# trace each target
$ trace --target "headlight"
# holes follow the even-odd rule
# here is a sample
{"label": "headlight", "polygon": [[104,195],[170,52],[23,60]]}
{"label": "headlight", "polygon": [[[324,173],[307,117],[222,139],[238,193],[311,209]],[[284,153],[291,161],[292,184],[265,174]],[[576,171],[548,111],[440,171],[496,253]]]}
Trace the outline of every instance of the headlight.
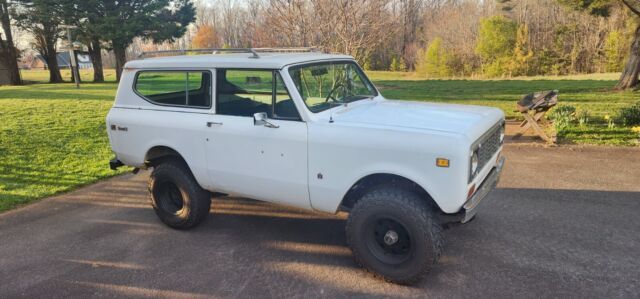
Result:
{"label": "headlight", "polygon": [[478,168],[478,160],[479,162],[477,150],[475,150],[471,152],[470,157],[471,155],[470,162],[470,175],[472,179],[475,175]]}
{"label": "headlight", "polygon": [[505,133],[505,124],[506,126],[505,122],[503,122],[500,129],[500,144],[503,144],[504,143]]}

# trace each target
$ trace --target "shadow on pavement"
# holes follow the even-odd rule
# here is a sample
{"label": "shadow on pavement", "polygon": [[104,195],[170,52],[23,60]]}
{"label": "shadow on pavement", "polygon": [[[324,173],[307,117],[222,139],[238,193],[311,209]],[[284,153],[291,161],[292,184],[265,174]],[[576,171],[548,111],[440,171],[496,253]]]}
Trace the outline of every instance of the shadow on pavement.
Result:
{"label": "shadow on pavement", "polygon": [[482,206],[477,221],[445,231],[447,244],[440,262],[426,278],[416,286],[401,286],[387,283],[368,274],[354,263],[344,237],[345,215],[326,215],[247,199],[215,198],[210,219],[189,232],[173,230],[160,223],[148,203],[144,175],[120,177],[7,214],[0,216],[0,276],[2,297],[75,296],[184,297],[212,296],[217,297],[414,297],[418,296],[455,297],[477,296],[484,297],[525,296],[612,297],[638,295],[640,287],[635,278],[640,276],[640,263],[637,258],[640,224],[636,215],[640,207],[640,192],[503,188],[496,190]]}

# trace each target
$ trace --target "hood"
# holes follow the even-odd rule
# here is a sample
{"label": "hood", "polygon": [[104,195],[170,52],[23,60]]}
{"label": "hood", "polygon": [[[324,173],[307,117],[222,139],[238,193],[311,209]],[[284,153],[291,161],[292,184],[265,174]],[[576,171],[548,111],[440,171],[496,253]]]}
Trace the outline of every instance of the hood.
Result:
{"label": "hood", "polygon": [[332,115],[335,124],[344,123],[360,124],[430,130],[461,134],[466,136],[473,141],[492,127],[498,122],[504,119],[504,114],[500,109],[480,106],[433,103],[388,100],[370,101],[361,105],[355,105],[338,110]]}

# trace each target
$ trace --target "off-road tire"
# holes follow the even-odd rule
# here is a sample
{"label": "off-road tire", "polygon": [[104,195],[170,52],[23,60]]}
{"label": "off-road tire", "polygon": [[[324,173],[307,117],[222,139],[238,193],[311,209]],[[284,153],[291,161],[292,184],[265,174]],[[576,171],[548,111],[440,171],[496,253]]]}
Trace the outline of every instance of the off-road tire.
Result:
{"label": "off-road tire", "polygon": [[[182,161],[175,159],[168,159],[155,166],[150,176],[148,184],[150,200],[155,212],[162,222],[171,227],[177,229],[189,229],[201,223],[209,214],[211,202],[211,193],[201,188],[186,164]],[[171,200],[181,196],[182,205],[176,204],[176,200]],[[176,197],[172,197],[168,194],[176,195]]]}
{"label": "off-road tire", "polygon": [[[365,193],[361,199],[357,201],[350,213],[346,227],[346,237],[356,262],[375,275],[392,282],[402,284],[412,284],[423,278],[427,273],[437,262],[443,249],[444,243],[442,228],[436,218],[432,208],[416,194],[396,186],[382,186]],[[384,221],[385,217],[392,219],[405,228],[404,233],[408,235],[410,251],[404,254],[406,260],[390,262],[382,259],[388,254],[395,258],[394,253],[385,252],[383,257],[379,258],[381,252],[377,249],[386,246],[370,240],[377,240],[378,232],[370,233],[372,222],[376,231],[379,226],[378,221]]]}

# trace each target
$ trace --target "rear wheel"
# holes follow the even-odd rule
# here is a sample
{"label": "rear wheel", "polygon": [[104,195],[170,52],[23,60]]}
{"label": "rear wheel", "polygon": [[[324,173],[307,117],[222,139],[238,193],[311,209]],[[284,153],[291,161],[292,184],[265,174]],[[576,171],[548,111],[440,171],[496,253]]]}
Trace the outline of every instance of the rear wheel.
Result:
{"label": "rear wheel", "polygon": [[414,283],[423,277],[436,263],[442,251],[443,244],[442,229],[436,220],[430,207],[417,195],[409,191],[393,186],[388,186],[375,189],[365,194],[354,206],[350,213],[346,228],[347,240],[353,252],[356,262],[373,273],[395,283],[407,284]]}
{"label": "rear wheel", "polygon": [[162,222],[173,228],[180,229],[188,229],[195,226],[204,220],[209,213],[211,202],[211,194],[207,191],[201,188],[184,162],[177,160],[167,160],[156,166],[151,174],[149,181],[149,193],[154,210]]}

